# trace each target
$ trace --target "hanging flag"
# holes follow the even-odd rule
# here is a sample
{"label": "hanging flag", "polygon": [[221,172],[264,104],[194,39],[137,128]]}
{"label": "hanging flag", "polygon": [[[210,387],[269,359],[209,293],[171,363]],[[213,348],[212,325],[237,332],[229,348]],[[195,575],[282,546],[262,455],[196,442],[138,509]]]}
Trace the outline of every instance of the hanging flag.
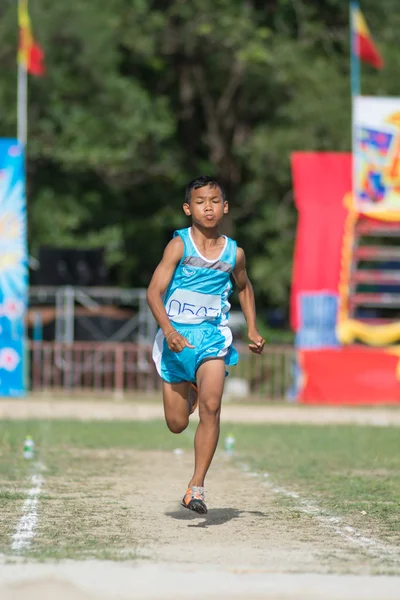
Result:
{"label": "hanging flag", "polygon": [[19,42],[18,60],[23,66],[27,72],[33,75],[41,76],[45,73],[44,58],[44,53],[40,46],[35,41],[33,37],[31,23],[28,8],[28,0],[18,0],[18,7]]}
{"label": "hanging flag", "polygon": [[364,17],[360,9],[356,7],[353,12],[353,36],[355,37],[354,46],[355,51],[361,60],[373,66],[378,69],[381,69],[384,65],[383,60],[376,47]]}

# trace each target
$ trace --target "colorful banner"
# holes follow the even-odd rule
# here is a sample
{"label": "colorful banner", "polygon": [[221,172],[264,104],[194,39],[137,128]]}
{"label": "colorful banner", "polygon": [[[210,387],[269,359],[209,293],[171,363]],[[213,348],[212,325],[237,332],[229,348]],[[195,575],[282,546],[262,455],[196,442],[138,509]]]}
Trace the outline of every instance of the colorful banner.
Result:
{"label": "colorful banner", "polygon": [[36,42],[33,36],[31,22],[28,10],[28,0],[18,0],[18,7],[19,41],[18,59],[19,61],[27,72],[33,75],[40,76],[45,73],[44,58],[44,53],[41,47]]}
{"label": "colorful banner", "polygon": [[24,171],[24,156],[22,147],[13,139],[0,139],[0,396],[19,396],[25,394],[24,375],[25,317],[27,302],[28,270],[27,264],[25,178]]}
{"label": "colorful banner", "polygon": [[354,143],[354,177],[355,205],[358,212],[384,218],[390,214],[397,213],[396,218],[400,216],[400,98],[356,97],[354,101],[353,111]]}
{"label": "colorful banner", "polygon": [[352,36],[354,36],[353,46],[358,57],[363,61],[379,69],[383,68],[383,59],[378,50],[375,44],[363,14],[359,9],[358,2],[351,2],[351,16]]}

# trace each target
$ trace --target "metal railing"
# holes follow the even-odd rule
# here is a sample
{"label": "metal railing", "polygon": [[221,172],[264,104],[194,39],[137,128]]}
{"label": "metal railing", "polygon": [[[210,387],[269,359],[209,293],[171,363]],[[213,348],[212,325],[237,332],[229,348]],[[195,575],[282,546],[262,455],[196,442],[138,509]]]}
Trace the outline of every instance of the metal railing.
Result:
{"label": "metal railing", "polygon": [[[161,381],[156,371],[151,355],[152,349],[150,345],[126,343],[75,342],[71,344],[55,342],[39,342],[29,341],[29,361],[30,387],[32,391],[94,392],[111,392],[121,395],[127,392],[154,392],[160,389]],[[261,356],[252,354],[245,345],[235,345],[240,355],[239,365],[231,368],[226,388],[227,394],[240,396],[247,395],[260,397],[266,400],[279,400],[286,397],[292,383],[295,352],[292,346],[266,346]]]}

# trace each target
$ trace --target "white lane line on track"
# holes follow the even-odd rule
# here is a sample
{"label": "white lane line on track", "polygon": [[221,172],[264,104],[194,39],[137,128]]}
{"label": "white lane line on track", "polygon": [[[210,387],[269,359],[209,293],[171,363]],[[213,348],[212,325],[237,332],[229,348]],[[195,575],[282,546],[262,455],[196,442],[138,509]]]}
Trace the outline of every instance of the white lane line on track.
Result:
{"label": "white lane line on track", "polygon": [[[400,562],[400,554],[399,549],[383,542],[370,537],[363,536],[356,528],[342,524],[342,518],[334,515],[329,514],[315,503],[307,499],[302,498],[298,493],[273,484],[268,473],[261,474],[251,470],[248,464],[241,462],[238,466],[250,477],[264,477],[263,485],[270,489],[273,493],[282,495],[291,499],[297,502],[295,508],[301,512],[311,516],[324,526],[338,535],[348,542],[358,546],[370,554],[376,556],[381,557],[384,555],[391,557]],[[196,423],[191,422],[188,427],[184,432],[186,436],[193,438],[195,431]]]}
{"label": "white lane line on track", "polygon": [[32,487],[28,490],[28,496],[24,503],[23,508],[22,515],[20,519],[16,530],[12,537],[12,543],[11,547],[13,552],[20,552],[29,548],[33,539],[36,534],[36,529],[38,518],[38,500],[43,484],[43,479],[41,475],[37,473],[32,475],[31,480]]}
{"label": "white lane line on track", "polygon": [[311,516],[324,526],[338,535],[348,542],[357,545],[370,554],[380,557],[386,555],[400,561],[400,554],[399,549],[383,542],[370,537],[363,536],[356,528],[342,524],[342,518],[334,515],[329,514],[314,502],[303,498],[296,492],[275,485],[270,481],[268,473],[264,473],[263,476],[258,473],[251,471],[249,466],[244,463],[239,463],[239,467],[250,477],[261,477],[269,479],[263,481],[263,485],[267,487],[274,493],[282,495],[296,501],[295,508],[297,510]]}

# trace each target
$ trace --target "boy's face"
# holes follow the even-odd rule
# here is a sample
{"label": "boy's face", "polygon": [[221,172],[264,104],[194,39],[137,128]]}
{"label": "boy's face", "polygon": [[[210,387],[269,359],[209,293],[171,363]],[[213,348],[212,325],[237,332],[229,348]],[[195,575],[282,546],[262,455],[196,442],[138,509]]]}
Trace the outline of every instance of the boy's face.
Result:
{"label": "boy's face", "polygon": [[197,189],[192,190],[191,194],[190,203],[183,203],[183,210],[187,216],[191,216],[193,222],[205,228],[214,228],[218,226],[222,219],[224,214],[228,214],[228,202],[223,200],[221,191],[218,186],[212,187],[208,185]]}

